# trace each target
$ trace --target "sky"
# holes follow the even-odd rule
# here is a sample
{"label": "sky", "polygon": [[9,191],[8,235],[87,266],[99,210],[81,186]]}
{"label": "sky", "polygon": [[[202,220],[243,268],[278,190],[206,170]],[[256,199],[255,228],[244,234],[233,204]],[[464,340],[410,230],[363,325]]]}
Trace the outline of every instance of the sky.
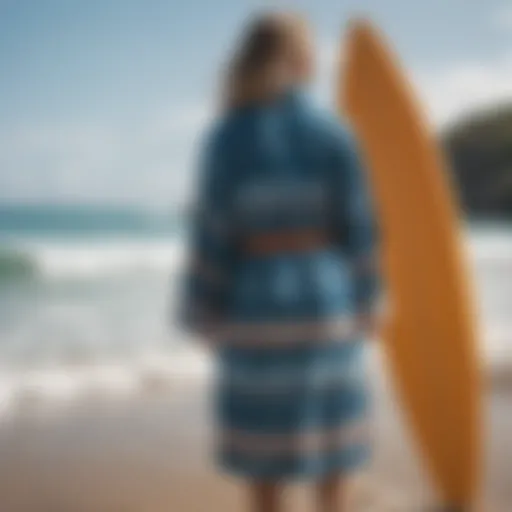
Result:
{"label": "sky", "polygon": [[431,0],[424,2],[405,0],[297,0],[293,1],[213,0],[0,0],[0,202],[75,203],[127,204],[147,208],[172,208],[186,201],[193,179],[198,140],[213,113],[220,73],[245,19],[255,11],[269,7],[294,8],[304,13],[312,23],[316,35],[319,75],[312,92],[319,102],[330,105],[333,64],[347,18],[356,15],[367,15],[382,27],[400,55],[434,126],[442,127],[470,111],[512,98],[512,0]]}

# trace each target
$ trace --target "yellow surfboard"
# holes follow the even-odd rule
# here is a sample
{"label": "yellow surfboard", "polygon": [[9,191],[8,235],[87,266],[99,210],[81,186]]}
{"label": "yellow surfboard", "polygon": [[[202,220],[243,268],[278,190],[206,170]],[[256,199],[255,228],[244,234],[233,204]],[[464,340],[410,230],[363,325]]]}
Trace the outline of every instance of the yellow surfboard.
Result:
{"label": "yellow surfboard", "polygon": [[339,112],[349,118],[366,157],[370,182],[382,233],[382,262],[389,295],[390,313],[383,334],[383,347],[392,379],[428,469],[445,505],[460,511],[473,504],[478,491],[481,467],[481,387],[474,314],[459,232],[458,212],[438,147],[428,128],[411,88],[381,36],[367,21],[357,21],[351,26],[338,91]]}

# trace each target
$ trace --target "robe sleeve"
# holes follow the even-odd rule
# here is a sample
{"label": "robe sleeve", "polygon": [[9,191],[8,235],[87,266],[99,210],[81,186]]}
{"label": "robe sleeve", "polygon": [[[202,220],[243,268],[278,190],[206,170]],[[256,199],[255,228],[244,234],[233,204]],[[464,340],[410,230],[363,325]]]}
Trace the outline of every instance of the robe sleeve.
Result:
{"label": "robe sleeve", "polygon": [[359,315],[370,315],[374,313],[380,288],[380,278],[378,266],[378,242],[377,223],[372,208],[369,190],[365,177],[365,170],[355,141],[348,133],[343,133],[337,140],[334,159],[335,174],[337,183],[336,190],[336,199],[334,203],[335,217],[335,235],[340,246],[342,253],[347,257],[351,270],[353,286],[353,297],[355,313]]}
{"label": "robe sleeve", "polygon": [[212,337],[223,322],[228,298],[233,267],[235,260],[235,249],[233,229],[229,209],[229,182],[227,158],[226,152],[219,137],[212,136],[207,142],[201,161],[195,205],[193,209],[188,252],[182,284],[179,318],[180,325],[191,333],[205,337]]}

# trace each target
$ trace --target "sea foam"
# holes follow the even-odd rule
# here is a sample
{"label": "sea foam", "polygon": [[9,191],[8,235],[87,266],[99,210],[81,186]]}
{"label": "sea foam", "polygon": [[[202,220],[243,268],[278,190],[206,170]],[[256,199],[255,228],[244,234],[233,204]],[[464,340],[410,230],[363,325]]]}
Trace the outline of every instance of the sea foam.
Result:
{"label": "sea foam", "polygon": [[0,276],[10,274],[15,278],[39,276],[46,279],[73,278],[89,279],[109,275],[120,275],[138,271],[169,272],[178,267],[183,257],[183,243],[175,238],[168,241],[149,241],[145,240],[135,241],[80,241],[72,242],[24,240],[12,243],[0,251]]}

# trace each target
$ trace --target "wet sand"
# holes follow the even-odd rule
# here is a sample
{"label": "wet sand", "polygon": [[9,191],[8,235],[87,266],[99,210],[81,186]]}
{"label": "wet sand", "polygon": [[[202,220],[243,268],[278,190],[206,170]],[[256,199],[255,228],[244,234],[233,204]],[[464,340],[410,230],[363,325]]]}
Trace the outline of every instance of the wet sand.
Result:
{"label": "wet sand", "polygon": [[[139,396],[114,401],[101,396],[86,397],[72,405],[53,407],[30,400],[14,414],[0,423],[0,512],[238,512],[244,510],[244,488],[239,482],[216,473],[209,456],[210,441],[208,388],[204,381],[174,383],[171,387],[155,385]],[[350,480],[348,512],[381,511],[413,512],[436,501],[404,429],[396,403],[381,377],[375,377],[376,407],[375,414],[376,456],[371,468]],[[482,512],[509,512],[512,508],[512,380],[501,375],[489,385],[486,403],[488,412],[486,481]],[[292,486],[286,496],[290,511],[312,511],[312,494],[306,486]]]}

